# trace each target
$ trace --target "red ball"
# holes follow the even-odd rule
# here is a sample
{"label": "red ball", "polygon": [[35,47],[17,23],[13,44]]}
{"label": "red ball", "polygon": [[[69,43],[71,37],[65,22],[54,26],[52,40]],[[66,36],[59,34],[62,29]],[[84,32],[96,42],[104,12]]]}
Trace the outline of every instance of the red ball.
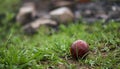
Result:
{"label": "red ball", "polygon": [[85,41],[81,40],[78,40],[74,42],[73,43],[71,46],[70,50],[72,57],[76,59],[81,58],[82,58],[86,55],[89,50],[89,46],[88,45]]}

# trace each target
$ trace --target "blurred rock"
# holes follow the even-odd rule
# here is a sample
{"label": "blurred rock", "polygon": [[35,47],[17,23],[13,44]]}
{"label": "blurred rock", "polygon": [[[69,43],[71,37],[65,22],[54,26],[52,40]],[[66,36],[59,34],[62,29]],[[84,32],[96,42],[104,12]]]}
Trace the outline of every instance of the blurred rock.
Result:
{"label": "blurred rock", "polygon": [[41,18],[36,20],[35,21],[30,23],[31,27],[35,29],[37,29],[42,25],[57,26],[57,22],[53,20],[49,19]]}
{"label": "blurred rock", "polygon": [[78,20],[79,18],[77,17],[81,17],[83,22],[89,22],[87,23],[95,22],[101,20],[106,21],[104,22],[108,22],[112,20],[117,21],[119,21],[120,17],[120,15],[119,17],[120,13],[119,10],[120,12],[120,7],[118,3],[116,4],[117,3],[112,3],[104,1],[100,2],[100,1],[96,2],[92,2],[79,4],[76,5],[77,11],[76,9],[77,13],[77,15],[75,12],[75,18],[76,16]]}
{"label": "blurred rock", "polygon": [[97,14],[106,13],[104,9],[105,8],[103,8],[101,3],[91,2],[90,3],[84,4],[77,4],[76,7],[78,11],[81,11],[79,12],[83,15],[81,16],[89,17],[93,17]]}
{"label": "blurred rock", "polygon": [[63,24],[70,22],[74,20],[74,15],[70,9],[66,7],[62,7],[57,9],[56,9],[50,12],[51,18],[56,21],[60,23],[65,23]]}
{"label": "blurred rock", "polygon": [[90,18],[84,18],[81,20],[85,23],[91,24],[97,22],[99,19],[92,17]]}
{"label": "blurred rock", "polygon": [[80,3],[88,3],[92,1],[90,0],[74,0],[77,1]]}
{"label": "blurred rock", "polygon": [[105,21],[108,17],[108,15],[107,14],[96,14],[96,16],[95,17],[99,19],[104,19]]}
{"label": "blurred rock", "polygon": [[33,21],[36,16],[36,9],[34,3],[29,2],[31,3],[26,3],[20,8],[19,13],[18,13],[16,18],[17,22],[21,23],[23,25],[32,21]]}
{"label": "blurred rock", "polygon": [[39,27],[43,25],[47,25],[53,27],[57,26],[57,22],[53,20],[44,18],[40,18],[36,20],[22,27],[24,28],[22,28],[26,33],[31,34],[35,32],[39,29]]}
{"label": "blurred rock", "polygon": [[82,15],[81,15],[80,11],[77,11],[77,9],[74,13],[74,18],[75,16],[74,21],[77,22],[81,19]]}
{"label": "blurred rock", "polygon": [[49,12],[50,8],[52,7],[51,4],[51,0],[32,0],[35,1],[36,7],[38,12]]}
{"label": "blurred rock", "polygon": [[105,21],[105,23],[107,23],[112,20],[115,21],[120,22],[120,11],[111,11],[110,13],[109,11],[108,17]]}
{"label": "blurred rock", "polygon": [[93,17],[95,15],[95,11],[88,9],[86,9],[82,14],[83,17]]}
{"label": "blurred rock", "polygon": [[56,1],[52,2],[53,8],[53,9],[61,7],[67,7],[71,9],[74,9],[75,2],[73,1],[67,0],[69,1],[62,0],[58,0],[60,1]]}
{"label": "blurred rock", "polygon": [[69,1],[61,1],[59,2],[55,2],[55,6],[57,7],[61,7],[66,6],[73,5],[73,3]]}

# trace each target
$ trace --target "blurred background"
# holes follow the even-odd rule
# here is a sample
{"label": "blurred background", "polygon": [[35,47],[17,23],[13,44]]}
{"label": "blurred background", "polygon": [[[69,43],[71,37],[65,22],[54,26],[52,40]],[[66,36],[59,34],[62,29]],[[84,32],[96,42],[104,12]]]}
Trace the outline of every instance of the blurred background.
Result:
{"label": "blurred background", "polygon": [[[49,25],[53,27],[55,27],[62,23],[66,24],[71,21],[75,22],[79,22],[80,21],[85,22],[89,24],[94,23],[97,21],[103,21],[103,23],[108,23],[110,21],[120,21],[119,14],[120,16],[120,5],[119,0],[16,0],[18,1],[14,0],[8,1],[10,0],[3,0],[5,1],[0,1],[0,30],[1,36],[4,36],[11,27],[17,24],[21,25],[23,31],[29,34],[33,34],[40,26],[41,25]],[[67,15],[64,15],[65,14]]]}

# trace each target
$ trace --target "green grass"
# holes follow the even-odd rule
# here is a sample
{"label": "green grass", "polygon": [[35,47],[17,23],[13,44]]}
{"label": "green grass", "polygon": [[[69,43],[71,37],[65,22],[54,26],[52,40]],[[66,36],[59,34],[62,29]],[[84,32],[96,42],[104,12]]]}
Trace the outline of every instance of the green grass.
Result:
{"label": "green grass", "polygon": [[[58,32],[54,32],[54,30],[52,29],[50,29],[44,26],[40,28],[38,34],[36,34],[32,36],[28,36],[21,33],[17,33],[20,32],[14,28],[10,29],[9,33],[10,34],[6,36],[6,39],[4,39],[0,40],[0,69],[88,69],[86,68],[95,69],[120,69],[120,24],[118,23],[111,23],[107,25],[102,25],[99,23],[95,23],[97,24],[90,25],[79,23],[75,24],[71,24],[66,27],[67,26],[61,25],[60,24],[60,29]],[[71,57],[70,52],[69,50],[72,43],[77,39],[81,39],[85,41],[89,44],[89,51],[90,49],[88,56],[84,59],[75,60]],[[52,35],[48,34],[52,32]]]}

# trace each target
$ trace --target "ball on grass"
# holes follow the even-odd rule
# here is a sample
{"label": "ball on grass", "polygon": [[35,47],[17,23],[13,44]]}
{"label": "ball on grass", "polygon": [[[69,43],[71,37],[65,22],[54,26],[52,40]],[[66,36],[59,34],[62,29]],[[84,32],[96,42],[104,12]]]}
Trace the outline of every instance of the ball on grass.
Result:
{"label": "ball on grass", "polygon": [[70,50],[72,57],[76,59],[85,57],[89,50],[89,46],[88,45],[85,41],[81,40],[77,40],[74,42],[73,43],[70,48]]}

